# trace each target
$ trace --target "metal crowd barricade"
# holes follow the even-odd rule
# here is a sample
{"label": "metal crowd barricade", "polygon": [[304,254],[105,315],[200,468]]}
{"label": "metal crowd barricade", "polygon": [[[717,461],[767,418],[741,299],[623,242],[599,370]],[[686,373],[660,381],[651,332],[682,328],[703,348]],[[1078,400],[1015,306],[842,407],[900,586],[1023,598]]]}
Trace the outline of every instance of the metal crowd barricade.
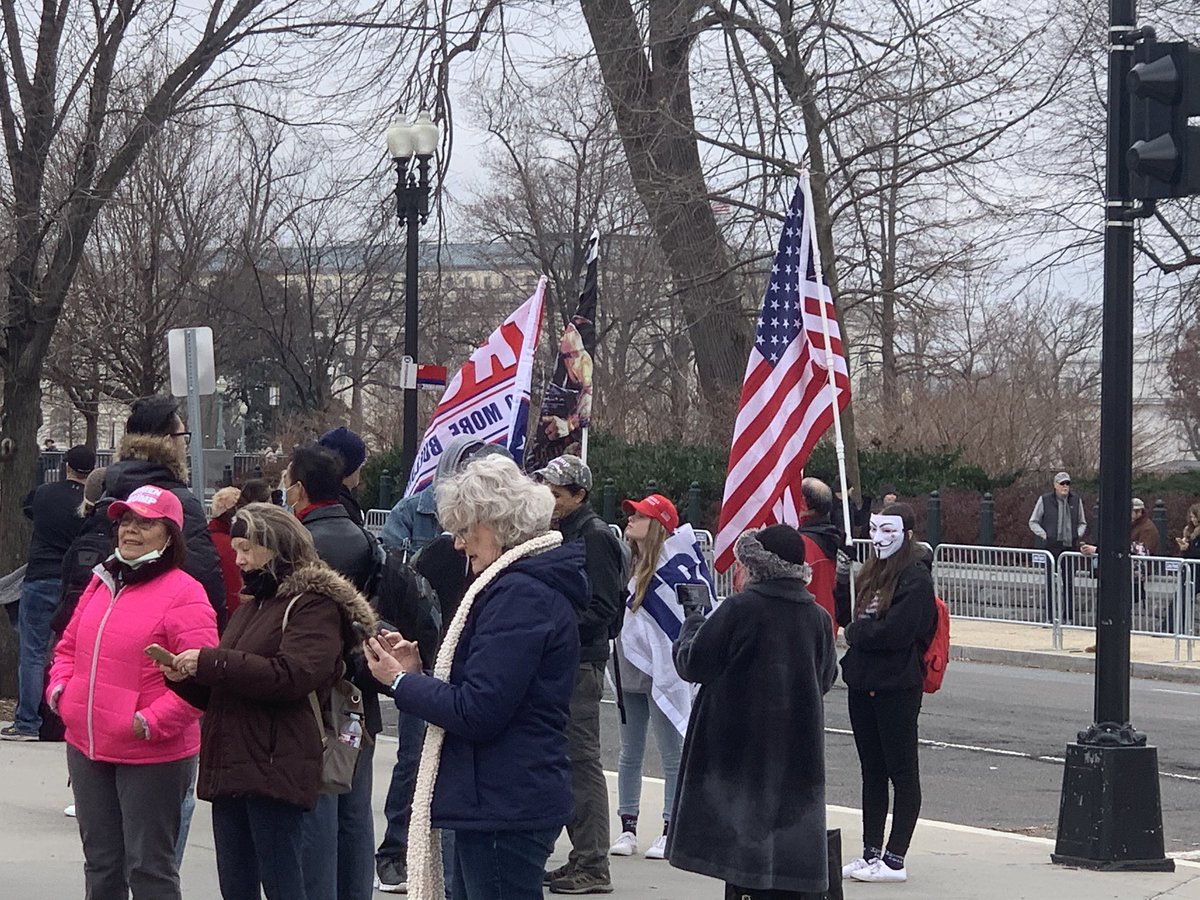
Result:
{"label": "metal crowd barricade", "polygon": [[965,618],[1055,625],[1053,645],[1060,646],[1062,636],[1058,635],[1054,560],[1050,553],[1044,550],[947,544],[941,544],[933,551],[933,575],[936,589],[952,615]]}
{"label": "metal crowd barricade", "polygon": [[[1200,561],[1168,557],[1131,556],[1131,632],[1160,637],[1174,637],[1174,659],[1180,660],[1186,643],[1186,659],[1192,662],[1197,634],[1195,616],[1196,595],[1200,584]],[[1099,588],[1097,557],[1073,553],[1062,553],[1058,558],[1056,583],[1060,596],[1063,627],[1095,628]]]}
{"label": "metal crowd barricade", "polygon": [[365,513],[364,529],[377,538],[381,537],[382,532],[389,509],[367,509]]}

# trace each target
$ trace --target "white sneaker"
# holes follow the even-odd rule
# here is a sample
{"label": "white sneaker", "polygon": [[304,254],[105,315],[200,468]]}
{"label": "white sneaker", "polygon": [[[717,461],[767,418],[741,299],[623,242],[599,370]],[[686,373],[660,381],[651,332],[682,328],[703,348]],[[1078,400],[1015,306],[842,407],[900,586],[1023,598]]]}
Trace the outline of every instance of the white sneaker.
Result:
{"label": "white sneaker", "polygon": [[851,878],[855,872],[864,870],[870,866],[870,862],[862,857],[854,859],[846,865],[842,867],[842,879]]}
{"label": "white sneaker", "polygon": [[74,818],[76,815],[76,808],[75,804],[71,804],[64,808],[63,812],[65,816]]}
{"label": "white sneaker", "polygon": [[637,852],[638,846],[636,833],[624,831],[611,846],[609,853],[614,856],[632,856]]}
{"label": "white sneaker", "polygon": [[666,859],[666,835],[660,835],[647,850],[643,856],[647,859]]}
{"label": "white sneaker", "polygon": [[905,882],[907,877],[906,868],[895,870],[886,865],[882,859],[874,859],[866,867],[851,873],[850,878],[861,882],[886,883]]}

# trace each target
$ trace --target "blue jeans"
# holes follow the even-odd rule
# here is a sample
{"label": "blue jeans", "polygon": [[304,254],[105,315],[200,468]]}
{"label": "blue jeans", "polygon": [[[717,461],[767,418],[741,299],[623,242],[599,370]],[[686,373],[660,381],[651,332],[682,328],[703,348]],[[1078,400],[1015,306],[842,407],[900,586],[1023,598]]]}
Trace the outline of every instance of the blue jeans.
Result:
{"label": "blue jeans", "polygon": [[19,651],[19,684],[18,703],[14,718],[14,727],[23,733],[37,735],[43,722],[39,713],[44,686],[46,656],[51,635],[50,622],[60,601],[61,579],[40,579],[24,582],[20,593],[18,619]]}
{"label": "blue jeans", "polygon": [[371,801],[374,742],[362,744],[351,788],[348,793],[339,795],[324,794],[319,797],[316,807],[304,815],[303,828],[304,875],[307,893],[310,898],[327,898],[331,900],[370,900],[373,892],[374,858],[374,825]]}
{"label": "blue jeans", "polygon": [[302,870],[302,821],[305,811],[293,804],[258,796],[241,795],[215,798],[212,803],[212,817],[219,883],[223,900],[261,900],[263,893],[267,900],[308,900]]}
{"label": "blue jeans", "polygon": [[657,744],[662,763],[665,781],[663,821],[669,823],[676,791],[683,739],[679,732],[648,693],[625,691],[623,696],[627,721],[619,726],[621,744],[618,765],[618,815],[639,815],[643,764],[649,722],[653,722]]}
{"label": "blue jeans", "polygon": [[502,832],[455,831],[454,862],[452,894],[456,900],[542,900],[544,869],[561,828]]}
{"label": "blue jeans", "polygon": [[176,864],[177,868],[181,867],[196,803],[195,791],[197,774],[197,769],[193,768],[190,782],[182,802],[180,827],[175,849]]}
{"label": "blue jeans", "polygon": [[417,716],[401,711],[398,718],[398,731],[399,743],[396,762],[385,801],[384,810],[387,823],[384,836],[376,852],[376,860],[390,859],[405,863],[409,837],[409,832],[415,783],[426,727],[425,721]]}

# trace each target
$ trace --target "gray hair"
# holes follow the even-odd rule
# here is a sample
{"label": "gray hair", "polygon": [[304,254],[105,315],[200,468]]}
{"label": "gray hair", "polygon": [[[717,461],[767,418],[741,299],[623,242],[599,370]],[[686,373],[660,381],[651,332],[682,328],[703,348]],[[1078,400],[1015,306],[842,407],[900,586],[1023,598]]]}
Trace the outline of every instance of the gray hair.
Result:
{"label": "gray hair", "polygon": [[832,510],[833,502],[833,495],[830,486],[815,477],[803,477],[801,484],[801,492],[806,505],[811,511],[819,516],[829,516]]}
{"label": "gray hair", "polygon": [[487,455],[472,460],[461,473],[437,482],[434,486],[439,521],[448,532],[461,533],[478,524],[485,524],[494,529],[502,549],[510,549],[549,531],[555,498],[547,486],[537,484],[522,473],[513,460],[499,455]]}

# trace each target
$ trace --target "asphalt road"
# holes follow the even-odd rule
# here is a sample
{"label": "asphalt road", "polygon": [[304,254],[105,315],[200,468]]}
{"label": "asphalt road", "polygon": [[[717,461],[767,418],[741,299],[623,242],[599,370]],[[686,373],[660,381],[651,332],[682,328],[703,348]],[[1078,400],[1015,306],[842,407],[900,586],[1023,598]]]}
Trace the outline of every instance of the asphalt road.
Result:
{"label": "asphalt road", "polygon": [[[921,740],[952,745],[922,744],[923,817],[956,823],[1054,837],[1062,779],[1061,759],[1066,744],[1091,723],[1093,680],[1087,675],[955,661],[939,694],[927,696],[921,719]],[[1158,747],[1167,852],[1200,850],[1200,742],[1195,734],[1200,717],[1200,687],[1136,680],[1132,683],[1131,700],[1133,722]],[[846,693],[840,682],[827,697],[827,802],[856,808],[860,806],[858,765],[846,711]],[[610,700],[602,709],[603,758],[606,770],[616,771],[619,745],[616,707]],[[661,766],[650,738],[644,775],[661,776]]]}

